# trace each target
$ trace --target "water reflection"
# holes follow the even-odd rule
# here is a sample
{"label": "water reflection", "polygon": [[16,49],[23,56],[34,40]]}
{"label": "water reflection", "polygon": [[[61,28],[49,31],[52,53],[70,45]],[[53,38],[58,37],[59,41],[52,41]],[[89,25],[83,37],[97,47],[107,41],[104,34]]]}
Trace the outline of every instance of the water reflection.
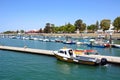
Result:
{"label": "water reflection", "polygon": [[[103,68],[103,69],[107,69],[108,66],[91,66],[91,65],[84,65],[84,64],[67,63],[67,62],[59,61],[59,60],[56,60],[57,67],[60,72],[60,73],[63,73],[63,74],[77,74],[78,75],[77,73],[80,73],[81,72],[81,74],[79,74],[79,75],[87,75],[87,73],[88,73],[92,75],[92,74],[95,74],[98,73],[98,71]],[[104,68],[105,67],[105,68]],[[87,72],[87,73],[86,72]]]}
{"label": "water reflection", "polygon": [[64,74],[70,74],[70,69],[71,71],[70,67],[71,69],[70,65],[66,64],[63,62],[57,60],[56,63],[57,63],[57,67],[60,72]]}
{"label": "water reflection", "polygon": [[68,63],[57,60],[56,61],[57,67],[60,72],[64,74],[71,74],[73,69],[74,68],[78,68],[80,66],[78,65],[73,65],[72,63]]}

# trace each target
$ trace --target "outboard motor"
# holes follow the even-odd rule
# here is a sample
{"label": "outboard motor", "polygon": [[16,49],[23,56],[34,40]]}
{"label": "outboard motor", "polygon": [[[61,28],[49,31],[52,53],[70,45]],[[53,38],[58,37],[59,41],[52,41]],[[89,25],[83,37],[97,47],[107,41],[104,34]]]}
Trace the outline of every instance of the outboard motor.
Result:
{"label": "outboard motor", "polygon": [[107,63],[107,59],[106,58],[102,58],[101,61],[101,65],[106,65]]}

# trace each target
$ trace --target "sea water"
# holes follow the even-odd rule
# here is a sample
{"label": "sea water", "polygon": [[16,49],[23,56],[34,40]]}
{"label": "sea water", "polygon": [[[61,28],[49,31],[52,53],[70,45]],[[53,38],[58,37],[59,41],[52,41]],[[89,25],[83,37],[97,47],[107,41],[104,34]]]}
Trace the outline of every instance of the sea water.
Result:
{"label": "sea water", "polygon": [[[71,63],[63,62],[58,60],[54,57],[47,56],[41,55],[32,54],[17,52],[0,50],[0,80],[119,80],[120,78],[120,65],[108,64],[104,66],[95,66],[85,65],[79,64],[81,65]],[[44,49],[51,50],[57,50],[65,46],[75,49],[79,47],[83,48],[90,49],[90,48],[84,45],[80,46],[74,45],[69,45],[61,43],[49,42],[45,42],[30,40],[11,39],[7,38],[0,38],[0,44],[2,45],[9,46],[24,47],[25,45],[30,48]],[[96,50],[101,54],[104,55],[120,56],[120,49],[118,48],[92,48]]]}

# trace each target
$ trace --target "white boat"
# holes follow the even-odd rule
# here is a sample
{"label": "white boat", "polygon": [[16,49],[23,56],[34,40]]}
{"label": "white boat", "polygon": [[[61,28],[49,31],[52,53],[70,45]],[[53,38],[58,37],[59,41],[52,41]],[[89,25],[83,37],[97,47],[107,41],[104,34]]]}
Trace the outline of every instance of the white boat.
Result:
{"label": "white boat", "polygon": [[40,40],[37,38],[33,38],[33,40]]}
{"label": "white boat", "polygon": [[68,40],[67,42],[66,40],[62,42],[64,43],[62,44],[76,44],[76,42],[74,41]]}
{"label": "white boat", "polygon": [[119,48],[120,48],[120,44],[112,44],[112,47]]}
{"label": "white boat", "polygon": [[77,45],[83,45],[88,44],[88,42],[76,42]]}
{"label": "white boat", "polygon": [[91,41],[87,44],[90,48],[91,47],[103,48],[110,47],[110,44],[108,43],[103,42],[102,40],[98,40],[98,41],[94,39],[90,39],[89,41]]}
{"label": "white boat", "polygon": [[[92,58],[88,56],[83,56],[83,54],[81,55],[76,55],[74,51],[70,48],[64,48],[57,51],[54,51],[54,54],[56,58],[62,61],[74,63],[83,64],[94,65],[98,65],[99,64],[103,65],[107,64],[107,59],[104,58],[100,59],[96,58]],[[85,55],[85,54],[84,53],[84,55]]]}
{"label": "white boat", "polygon": [[43,42],[49,42],[51,40],[47,39],[43,39]]}

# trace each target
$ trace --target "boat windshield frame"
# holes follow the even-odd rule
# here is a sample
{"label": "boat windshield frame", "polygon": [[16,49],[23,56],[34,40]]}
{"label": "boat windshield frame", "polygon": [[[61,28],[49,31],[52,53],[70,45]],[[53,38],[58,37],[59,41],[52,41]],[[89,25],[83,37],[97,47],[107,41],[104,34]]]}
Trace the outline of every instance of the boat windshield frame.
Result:
{"label": "boat windshield frame", "polygon": [[67,52],[62,50],[59,50],[58,53],[67,55]]}
{"label": "boat windshield frame", "polygon": [[69,55],[72,56],[73,56],[73,50],[69,49],[71,50],[68,50]]}

